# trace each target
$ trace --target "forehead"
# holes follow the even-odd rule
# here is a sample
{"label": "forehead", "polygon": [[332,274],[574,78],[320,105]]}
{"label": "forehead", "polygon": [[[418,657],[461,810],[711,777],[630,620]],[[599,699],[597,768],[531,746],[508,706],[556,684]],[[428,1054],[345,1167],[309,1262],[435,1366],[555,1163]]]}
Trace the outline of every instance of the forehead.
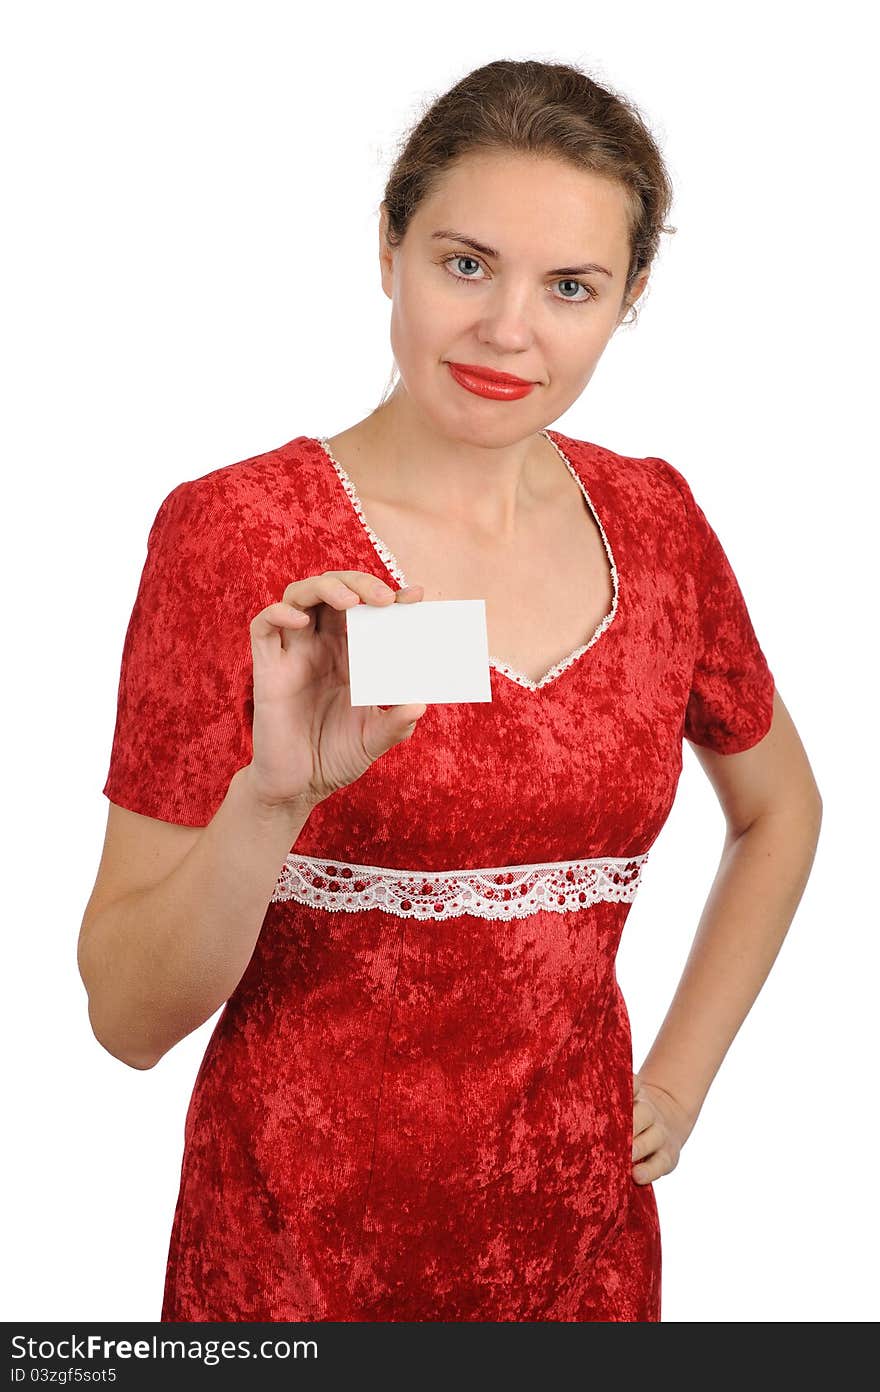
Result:
{"label": "forehead", "polygon": [[621,260],[627,257],[628,229],[626,195],[622,186],[608,178],[547,156],[482,152],[467,156],[445,171],[433,193],[421,203],[410,225],[428,239],[437,228],[451,227],[498,249],[503,257],[545,260],[549,254],[551,264],[606,258]]}

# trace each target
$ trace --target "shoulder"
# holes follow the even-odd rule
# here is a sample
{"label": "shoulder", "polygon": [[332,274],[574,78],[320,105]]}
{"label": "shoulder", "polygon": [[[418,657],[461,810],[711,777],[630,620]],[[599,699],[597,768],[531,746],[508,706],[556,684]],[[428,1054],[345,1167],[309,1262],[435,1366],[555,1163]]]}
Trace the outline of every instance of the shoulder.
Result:
{"label": "shoulder", "polygon": [[148,532],[146,570],[153,585],[170,578],[171,582],[188,584],[187,576],[196,576],[198,585],[239,585],[266,604],[295,562],[307,573],[324,568],[312,554],[317,544],[314,521],[330,514],[327,478],[334,479],[333,471],[322,467],[318,442],[307,437],[298,437],[285,444],[208,471],[179,483],[161,502]]}
{"label": "shoulder", "polygon": [[331,494],[334,476],[331,470],[323,467],[321,446],[313,437],[299,436],[284,444],[216,468],[179,483],[162,501],[150,532],[200,534],[203,546],[212,535],[219,540],[228,538],[241,543],[250,554],[259,553],[301,531],[304,521],[321,515]]}
{"label": "shoulder", "polygon": [[613,494],[620,505],[655,521],[663,527],[689,532],[694,499],[689,483],[682,473],[663,458],[655,456],[628,456],[598,443],[567,436],[551,429],[548,433],[585,480],[591,481]]}
{"label": "shoulder", "polygon": [[325,483],[327,471],[320,468],[321,447],[316,440],[306,436],[299,436],[284,444],[237,461],[220,466],[179,484],[168,497],[180,497],[212,505],[219,510],[225,508],[235,515],[249,509],[277,508],[303,492]]}

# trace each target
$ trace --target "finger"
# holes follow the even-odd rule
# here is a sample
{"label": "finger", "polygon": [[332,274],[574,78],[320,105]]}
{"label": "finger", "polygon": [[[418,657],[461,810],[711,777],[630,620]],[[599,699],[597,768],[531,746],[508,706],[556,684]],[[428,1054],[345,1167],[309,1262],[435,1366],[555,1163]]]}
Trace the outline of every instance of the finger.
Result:
{"label": "finger", "polygon": [[277,642],[282,630],[290,630],[301,629],[309,626],[309,616],[301,611],[279,601],[268,606],[251,619],[250,628],[251,635],[257,644],[265,644],[268,639]]}
{"label": "finger", "polygon": [[330,571],[292,582],[285,589],[282,599],[285,603],[304,610],[314,607],[317,603],[325,603],[336,609],[346,609],[358,602],[378,604],[393,602],[396,592],[392,587],[378,577],[360,571]]}
{"label": "finger", "polygon": [[425,588],[420,585],[411,585],[399,590],[388,584],[385,580],[370,573],[355,571],[326,572],[338,577],[365,602],[382,603],[389,601],[412,602],[422,597]]}
{"label": "finger", "polygon": [[656,1158],[652,1158],[652,1160],[643,1162],[633,1165],[631,1172],[635,1182],[641,1185],[646,1185],[659,1178],[664,1171],[662,1166]]}
{"label": "finger", "polygon": [[303,612],[313,609],[320,604],[324,604],[333,609],[342,610],[360,602],[360,595],[353,585],[345,582],[339,574],[329,572],[292,582],[285,588],[282,598],[282,602],[292,608],[298,609]]}
{"label": "finger", "polygon": [[657,1123],[653,1123],[634,1137],[632,1149],[632,1161],[641,1161],[654,1154],[663,1143],[665,1138],[665,1130]]}
{"label": "finger", "polygon": [[427,704],[423,702],[393,705],[388,707],[376,706],[371,708],[366,723],[364,734],[364,744],[370,757],[374,759],[394,745],[410,738],[416,729],[420,718],[426,712]]}
{"label": "finger", "polygon": [[660,1148],[647,1159],[634,1164],[631,1171],[633,1179],[638,1183],[643,1184],[650,1183],[673,1170],[677,1164],[665,1148]]}
{"label": "finger", "polygon": [[657,1112],[652,1103],[646,1099],[640,1099],[634,1104],[633,1113],[633,1119],[634,1129],[637,1134],[657,1120]]}
{"label": "finger", "polygon": [[385,706],[380,705],[375,708],[381,716],[390,716],[394,725],[411,725],[415,727],[421,717],[427,711],[427,703],[410,703]]}

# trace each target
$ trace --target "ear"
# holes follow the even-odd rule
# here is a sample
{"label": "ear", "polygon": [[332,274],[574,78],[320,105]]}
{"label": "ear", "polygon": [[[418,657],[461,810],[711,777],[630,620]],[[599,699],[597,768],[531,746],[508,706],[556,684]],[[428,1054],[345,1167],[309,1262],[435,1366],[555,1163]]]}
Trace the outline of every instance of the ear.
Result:
{"label": "ear", "polygon": [[633,285],[626,302],[621,308],[618,318],[618,326],[629,312],[632,307],[642,294],[647,286],[650,274],[650,268],[643,268]]}
{"label": "ear", "polygon": [[650,267],[645,267],[639,274],[633,288],[633,293],[630,300],[634,301],[640,297],[647,285],[650,275]]}
{"label": "ear", "polygon": [[386,242],[386,236],[388,224],[388,212],[387,207],[383,202],[380,206],[379,231],[379,254],[380,272],[382,287],[388,298],[392,299],[393,269],[393,258],[392,253]]}

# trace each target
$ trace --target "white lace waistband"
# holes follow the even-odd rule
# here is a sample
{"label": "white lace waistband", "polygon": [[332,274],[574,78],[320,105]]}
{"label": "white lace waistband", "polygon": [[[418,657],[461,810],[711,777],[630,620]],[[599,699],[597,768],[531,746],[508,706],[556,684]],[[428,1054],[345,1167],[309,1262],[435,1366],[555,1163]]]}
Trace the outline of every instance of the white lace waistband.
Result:
{"label": "white lace waistband", "polygon": [[294,900],[311,907],[337,911],[360,911],[374,907],[401,917],[438,920],[467,914],[489,919],[524,918],[538,911],[569,912],[602,901],[633,901],[648,852],[628,859],[611,857],[486,868],[423,871],[332,861],[290,853],[285,861],[270,902]]}

